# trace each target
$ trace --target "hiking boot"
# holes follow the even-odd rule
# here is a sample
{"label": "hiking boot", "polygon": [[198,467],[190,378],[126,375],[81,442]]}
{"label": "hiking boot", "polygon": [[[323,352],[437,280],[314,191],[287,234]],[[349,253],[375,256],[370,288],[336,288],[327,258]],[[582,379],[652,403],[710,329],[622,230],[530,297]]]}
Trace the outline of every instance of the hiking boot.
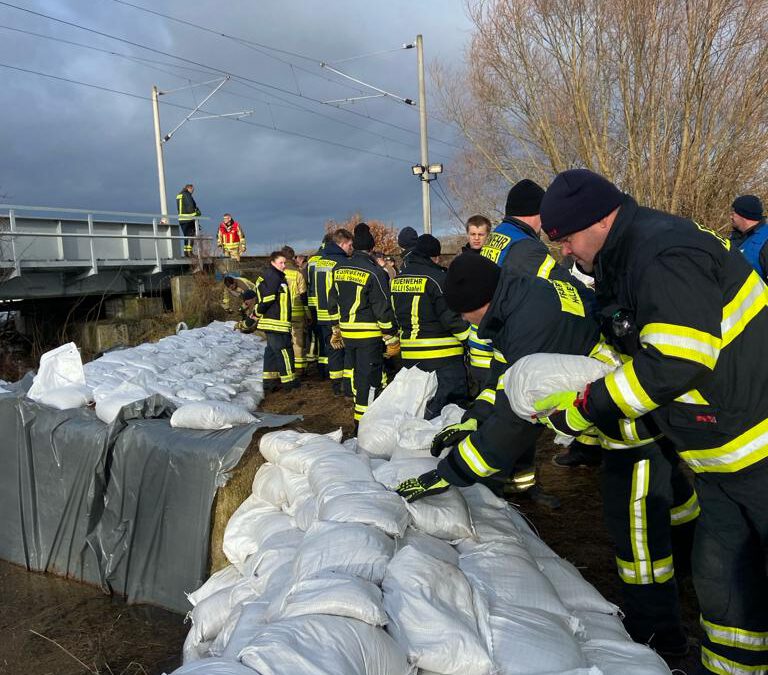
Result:
{"label": "hiking boot", "polygon": [[600,446],[587,445],[578,441],[573,441],[570,445],[567,452],[557,454],[552,459],[552,463],[556,466],[562,468],[596,467],[600,465],[602,460],[601,451]]}
{"label": "hiking boot", "polygon": [[516,492],[510,493],[505,490],[505,498],[513,501],[516,499],[527,499],[534,503],[549,509],[554,510],[561,508],[561,500],[556,496],[546,492],[538,485],[533,485],[532,487],[522,492]]}

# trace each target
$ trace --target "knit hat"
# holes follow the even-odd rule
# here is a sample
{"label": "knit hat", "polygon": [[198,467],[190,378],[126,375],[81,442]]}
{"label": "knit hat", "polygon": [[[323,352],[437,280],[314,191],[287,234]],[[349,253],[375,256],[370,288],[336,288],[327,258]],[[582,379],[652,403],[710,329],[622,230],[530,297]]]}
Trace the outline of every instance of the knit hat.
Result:
{"label": "knit hat", "polygon": [[460,255],[455,258],[449,267],[445,283],[444,296],[449,307],[454,311],[459,313],[473,311],[490,302],[495,292],[500,276],[500,268],[486,257],[479,255]]}
{"label": "knit hat", "polygon": [[557,175],[545,193],[541,205],[541,213],[542,227],[551,240],[556,240],[589,227],[604,218],[622,203],[624,195],[615,185],[602,176],[586,169],[574,169],[565,171]]}
{"label": "knit hat", "polygon": [[366,223],[362,222],[355,226],[353,237],[353,250],[370,251],[375,247],[375,241],[370,231],[369,227]]}
{"label": "knit hat", "polygon": [[418,237],[414,250],[419,253],[427,257],[438,257],[441,253],[441,243],[437,238],[430,234],[424,234]]}
{"label": "knit hat", "polygon": [[540,210],[541,201],[545,191],[535,182],[529,179],[523,179],[514,185],[509,191],[507,197],[505,211],[505,217],[518,216],[530,216],[538,214]]}
{"label": "knit hat", "polygon": [[244,300],[248,300],[256,298],[257,296],[256,292],[254,290],[248,289],[242,293],[242,299]]}
{"label": "knit hat", "polygon": [[406,226],[399,232],[397,242],[399,247],[407,251],[411,250],[416,246],[418,235],[415,229],[409,226]]}
{"label": "knit hat", "polygon": [[764,218],[762,201],[756,195],[743,195],[738,197],[733,201],[732,206],[733,211],[738,215],[748,220],[758,221]]}

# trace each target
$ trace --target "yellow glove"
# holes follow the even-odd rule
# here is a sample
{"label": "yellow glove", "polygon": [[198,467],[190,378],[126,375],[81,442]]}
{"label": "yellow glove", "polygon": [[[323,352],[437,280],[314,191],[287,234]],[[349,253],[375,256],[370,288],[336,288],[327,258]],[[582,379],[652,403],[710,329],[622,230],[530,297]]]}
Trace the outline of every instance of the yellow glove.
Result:
{"label": "yellow glove", "polygon": [[338,325],[334,325],[332,328],[332,334],[330,338],[330,343],[331,347],[335,350],[339,350],[344,348],[344,343],[342,335],[340,329]]}
{"label": "yellow glove", "polygon": [[391,358],[396,356],[400,354],[400,341],[398,336],[394,335],[392,336],[384,336],[383,339],[386,349],[384,356],[386,358]]}

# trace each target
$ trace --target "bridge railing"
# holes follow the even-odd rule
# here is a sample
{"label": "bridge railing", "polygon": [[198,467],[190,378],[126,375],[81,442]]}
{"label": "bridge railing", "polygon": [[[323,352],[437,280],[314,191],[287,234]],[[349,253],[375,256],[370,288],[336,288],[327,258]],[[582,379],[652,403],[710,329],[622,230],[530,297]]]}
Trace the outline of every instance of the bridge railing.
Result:
{"label": "bridge railing", "polygon": [[[187,239],[179,230],[178,217],[155,214],[74,209],[0,204],[0,267],[10,271],[10,278],[20,276],[24,270],[62,268],[85,269],[84,276],[96,275],[101,267],[151,267],[150,273],[160,272],[166,265],[202,265],[202,258],[210,254],[212,237],[200,234],[198,222],[195,237],[189,237],[196,245],[196,258],[182,257],[181,241]],[[201,216],[198,220],[209,220]]]}

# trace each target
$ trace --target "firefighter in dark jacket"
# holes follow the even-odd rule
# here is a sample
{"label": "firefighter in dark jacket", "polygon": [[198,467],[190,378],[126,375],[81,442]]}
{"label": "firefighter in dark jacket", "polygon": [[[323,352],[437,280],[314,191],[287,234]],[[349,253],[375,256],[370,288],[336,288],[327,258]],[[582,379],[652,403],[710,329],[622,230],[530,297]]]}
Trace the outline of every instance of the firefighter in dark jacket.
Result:
{"label": "firefighter in dark jacket", "polygon": [[326,245],[331,239],[331,233],[326,233],[316,253],[308,258],[306,267],[308,312],[310,316],[308,353],[310,361],[316,360],[318,371],[322,379],[327,379],[328,357],[323,345],[322,336],[317,319],[317,294],[315,288],[315,281],[316,277],[315,268],[317,261],[322,258],[322,253]]}
{"label": "firefighter in dark jacket", "polygon": [[398,246],[402,249],[400,270],[402,273],[406,269],[411,254],[417,242],[418,234],[415,229],[407,225],[406,227],[402,228],[398,234]]}
{"label": "firefighter in dark jacket", "polygon": [[359,223],[355,228],[353,238],[353,252],[350,259],[340,263],[333,269],[333,286],[331,290],[330,307],[339,317],[338,329],[346,352],[346,362],[351,370],[354,401],[354,418],[357,423],[367,409],[372,388],[375,396],[381,391],[384,350],[387,358],[395,357],[400,350],[397,328],[391,304],[388,274],[375,262],[371,255],[375,241],[366,223]]}
{"label": "firefighter in dark jacket", "polygon": [[[624,599],[625,623],[632,636],[644,641],[652,640],[654,647],[670,655],[687,650],[687,641],[681,627],[677,586],[672,565],[673,539],[689,540],[697,508],[694,494],[672,449],[663,444],[655,428],[633,427],[631,436],[623,433],[618,422],[600,439],[605,448],[605,480],[602,485],[605,518],[619,559],[632,559],[633,542],[643,542],[664,565],[654,583],[630,578],[619,569]],[[565,282],[511,274],[482,258],[459,256],[449,269],[445,295],[450,305],[470,321],[477,320],[481,337],[490,337],[499,356],[510,366],[528,354],[546,353],[590,356],[615,367],[621,364],[617,354],[603,342],[597,322],[587,309],[590,299],[586,290]],[[497,474],[510,473],[523,455],[529,438],[536,433],[536,425],[514,415],[501,378],[496,390],[493,409],[484,419],[466,417],[462,423],[444,430],[434,438],[433,456],[448,447],[450,451],[435,470],[404,483],[397,489],[411,500],[453,485],[463,486]],[[630,519],[636,465],[654,479],[645,486],[641,517]]]}
{"label": "firefighter in dark jacket", "polygon": [[[610,317],[608,336],[627,359],[621,367],[580,392],[562,392],[536,404],[552,427],[572,435],[592,426],[602,430],[621,417],[636,420],[649,415],[693,470],[701,509],[693,555],[693,574],[705,635],[701,650],[702,668],[711,673],[768,673],[768,366],[764,351],[768,340],[768,291],[757,273],[726,239],[692,221],[642,207],[604,178],[587,170],[571,170],[558,175],[548,190],[542,205],[543,226],[550,238],[561,241],[564,253],[574,256],[581,267],[594,273],[598,301]],[[656,574],[646,556],[634,573]]]}
{"label": "firefighter in dark jacket", "polygon": [[257,290],[258,298],[256,310],[259,315],[258,326],[266,335],[267,345],[264,355],[264,386],[265,392],[275,391],[278,387],[278,381],[288,389],[297,388],[300,384],[295,374],[294,359],[291,334],[291,326],[292,306],[289,288],[284,272],[286,259],[282,252],[276,251],[270,254],[270,262],[262,277],[257,282]]}
{"label": "firefighter in dark jacket", "polygon": [[438,385],[434,397],[427,403],[425,417],[430,420],[438,416],[447,403],[465,401],[468,396],[467,376],[464,360],[464,344],[468,336],[469,324],[449,308],[443,295],[446,272],[437,262],[441,252],[440,241],[428,233],[420,236],[409,258],[407,270],[397,275],[391,284],[392,304],[400,331],[401,359],[405,367],[416,366],[425,372],[436,372]]}
{"label": "firefighter in dark jacket", "polygon": [[176,195],[178,220],[184,239],[183,251],[185,256],[192,256],[193,248],[193,241],[192,237],[196,237],[196,220],[201,214],[193,197],[194,185],[188,184]]}
{"label": "firefighter in dark jacket", "polygon": [[768,281],[768,225],[766,221],[761,200],[753,195],[743,195],[736,198],[732,204],[731,220],[733,228],[730,241],[738,248],[764,281]]}

